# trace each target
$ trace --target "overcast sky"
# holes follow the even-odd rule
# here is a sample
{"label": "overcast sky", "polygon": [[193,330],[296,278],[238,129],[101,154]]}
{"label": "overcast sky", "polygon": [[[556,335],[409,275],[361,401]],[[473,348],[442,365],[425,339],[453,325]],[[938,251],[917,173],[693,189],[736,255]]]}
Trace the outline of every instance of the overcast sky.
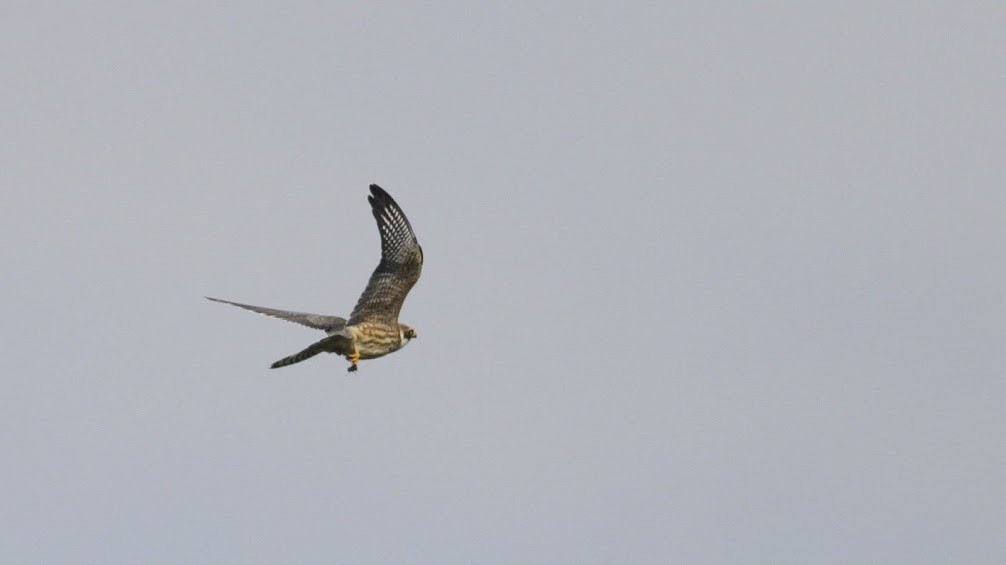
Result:
{"label": "overcast sky", "polygon": [[[1006,321],[1006,34],[1006,7],[971,1],[921,9],[910,3],[669,3],[400,3],[42,3],[14,2],[4,7],[1,28],[0,270],[2,381],[0,400],[0,561],[7,563],[772,563],[1006,563]],[[328,354],[273,372],[268,365],[323,336],[319,332],[206,301],[204,295],[268,306],[347,316],[379,258],[379,236],[365,196],[371,182],[383,185],[404,208],[425,251],[425,269],[401,314],[420,334],[406,349],[346,373],[347,361]]]}

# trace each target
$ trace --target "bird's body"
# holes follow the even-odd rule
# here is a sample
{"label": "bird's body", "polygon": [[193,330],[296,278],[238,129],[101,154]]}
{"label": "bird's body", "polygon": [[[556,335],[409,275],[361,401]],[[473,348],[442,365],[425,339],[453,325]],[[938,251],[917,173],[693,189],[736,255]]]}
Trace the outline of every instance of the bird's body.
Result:
{"label": "bird's body", "polygon": [[362,323],[347,328],[353,339],[360,359],[374,359],[398,350],[408,343],[409,339],[404,337],[405,329],[401,327],[395,328],[384,324],[368,323]]}
{"label": "bird's body", "polygon": [[381,235],[382,257],[348,320],[340,317],[281,310],[238,303],[206,297],[210,300],[229,304],[252,311],[325,331],[329,335],[297,353],[275,362],[271,368],[278,368],[297,363],[323,352],[334,353],[346,357],[351,363],[348,371],[356,371],[358,360],[378,358],[400,349],[417,335],[412,327],[398,322],[398,316],[406,296],[421,274],[423,254],[407,218],[392,198],[377,185],[370,185],[372,195],[368,198]]}

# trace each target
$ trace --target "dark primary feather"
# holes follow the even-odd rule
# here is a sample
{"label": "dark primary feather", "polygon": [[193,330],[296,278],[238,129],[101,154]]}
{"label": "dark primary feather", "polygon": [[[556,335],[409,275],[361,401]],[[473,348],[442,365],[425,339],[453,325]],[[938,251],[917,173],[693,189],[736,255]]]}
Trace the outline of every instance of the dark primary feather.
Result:
{"label": "dark primary feather", "polygon": [[368,197],[381,237],[382,258],[368,282],[349,319],[349,325],[366,322],[396,323],[405,298],[420,276],[423,262],[423,254],[407,217],[391,196],[375,183],[370,186],[372,195]]}
{"label": "dark primary feather", "polygon": [[204,297],[209,300],[222,303],[228,304],[254,312],[300,324],[311,328],[325,331],[330,333],[341,330],[346,324],[346,320],[340,317],[282,310],[256,306],[228,301],[210,297]]}

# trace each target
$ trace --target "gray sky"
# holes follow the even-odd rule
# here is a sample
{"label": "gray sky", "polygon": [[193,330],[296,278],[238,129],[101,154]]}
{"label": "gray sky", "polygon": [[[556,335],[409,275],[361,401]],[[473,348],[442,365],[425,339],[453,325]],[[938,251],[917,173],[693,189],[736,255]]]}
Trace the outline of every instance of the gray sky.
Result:
{"label": "gray sky", "polygon": [[[1006,199],[1006,8],[977,2],[913,9],[909,3],[842,3],[833,7],[653,3],[587,7],[581,1],[535,5],[284,3],[258,5],[16,2],[2,17],[0,205],[3,386],[0,402],[0,561],[7,563],[1001,563],[1006,561],[1006,384],[1004,380]],[[426,267],[401,316],[420,333],[406,349],[347,374],[345,360],[328,355],[276,372],[268,365],[321,337],[311,330],[204,301],[203,294],[260,305],[346,315],[377,262],[380,241],[365,198],[371,181],[383,185],[405,209],[425,250]]]}

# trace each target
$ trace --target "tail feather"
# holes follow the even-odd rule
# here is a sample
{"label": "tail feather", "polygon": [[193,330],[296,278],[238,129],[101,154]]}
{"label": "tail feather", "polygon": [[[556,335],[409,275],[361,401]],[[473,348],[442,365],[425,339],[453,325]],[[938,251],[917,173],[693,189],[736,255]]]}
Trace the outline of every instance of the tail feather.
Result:
{"label": "tail feather", "polygon": [[349,352],[352,341],[347,336],[340,334],[335,334],[318,341],[301,351],[277,361],[271,365],[273,369],[295,364],[315,356],[323,352],[338,353],[336,354],[344,355]]}
{"label": "tail feather", "polygon": [[315,343],[302,351],[284,358],[273,363],[270,368],[274,369],[298,363],[315,356],[324,351],[324,348],[319,347],[319,343]]}

